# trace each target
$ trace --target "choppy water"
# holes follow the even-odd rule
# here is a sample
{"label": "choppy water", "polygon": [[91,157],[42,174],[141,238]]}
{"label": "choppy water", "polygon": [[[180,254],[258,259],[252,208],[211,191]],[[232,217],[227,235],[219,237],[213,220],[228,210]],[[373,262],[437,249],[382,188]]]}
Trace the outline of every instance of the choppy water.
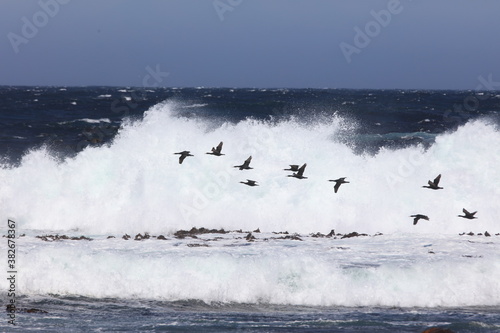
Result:
{"label": "choppy water", "polygon": [[[458,332],[492,332],[500,328],[499,201],[500,164],[499,93],[489,92],[214,89],[179,89],[2,87],[0,113],[1,142],[0,197],[3,233],[7,235],[7,218],[16,221],[17,252],[17,320],[23,329],[153,331],[336,331],[340,332],[371,331],[418,332],[429,326],[447,327]],[[194,227],[223,229],[229,233],[209,233],[180,239],[174,232]],[[307,163],[304,180],[287,177],[287,165]],[[442,190],[437,191],[421,188],[440,173]],[[348,182],[335,193],[329,180],[347,176]],[[475,221],[459,218],[463,208],[478,212]],[[205,154],[222,140],[224,157]],[[40,238],[55,234],[91,238],[87,240]],[[253,170],[233,169],[251,155]],[[174,152],[190,150],[193,155],[180,164]],[[431,217],[414,225],[410,215],[422,213]],[[252,188],[239,183],[248,179],[256,180],[260,186]],[[342,239],[342,235],[355,231],[368,235]],[[152,235],[149,240],[132,240],[137,233]],[[333,228],[338,237],[314,237],[328,234]],[[1,242],[2,253],[7,253],[7,240]],[[32,307],[48,313],[26,313]],[[9,289],[5,278],[1,290]],[[132,235],[130,240],[121,239],[124,234]]]}

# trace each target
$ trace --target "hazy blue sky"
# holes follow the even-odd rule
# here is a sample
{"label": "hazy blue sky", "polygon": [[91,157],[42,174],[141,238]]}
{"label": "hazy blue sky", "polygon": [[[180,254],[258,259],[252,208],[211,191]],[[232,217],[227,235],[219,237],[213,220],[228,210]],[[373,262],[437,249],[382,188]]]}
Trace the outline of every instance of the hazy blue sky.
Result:
{"label": "hazy blue sky", "polygon": [[500,1],[494,0],[211,0],[0,0],[0,85],[71,85],[157,86],[260,87],[474,89],[479,85],[478,77],[490,75],[495,82],[500,81]]}

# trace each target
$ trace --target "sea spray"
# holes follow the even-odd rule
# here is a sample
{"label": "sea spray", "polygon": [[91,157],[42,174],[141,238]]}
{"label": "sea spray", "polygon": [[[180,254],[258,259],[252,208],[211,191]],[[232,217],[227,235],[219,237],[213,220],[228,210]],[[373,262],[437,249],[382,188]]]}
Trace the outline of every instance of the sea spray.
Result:
{"label": "sea spray", "polygon": [[[124,124],[113,142],[99,147],[88,147],[73,158],[57,161],[47,149],[32,150],[24,156],[19,167],[5,167],[0,170],[0,199],[4,210],[17,219],[24,229],[45,230],[76,230],[95,234],[137,232],[167,233],[184,228],[199,227],[272,231],[312,232],[332,230],[374,232],[456,233],[468,230],[479,231],[498,229],[497,218],[500,208],[496,203],[500,197],[500,170],[494,166],[500,165],[500,137],[496,127],[485,120],[472,120],[455,131],[438,135],[434,144],[428,149],[418,145],[400,149],[383,148],[376,154],[356,154],[341,138],[349,127],[339,115],[303,124],[295,118],[274,122],[251,119],[214,126],[209,120],[175,115],[177,104],[166,102],[152,107],[141,120]],[[307,164],[304,180],[289,178],[284,170],[289,164]],[[441,173],[444,190],[432,191],[420,187]],[[464,207],[473,211],[477,210],[479,219],[473,222],[455,218]],[[346,176],[348,181],[336,194],[328,180]],[[409,215],[421,213],[430,216],[430,221],[413,226]],[[224,156],[217,157],[204,154],[220,142],[224,142]],[[253,170],[240,171],[232,166],[240,164],[251,154]],[[190,150],[193,156],[179,166],[177,151]],[[238,183],[247,179],[257,180],[260,186],[251,188]]]}

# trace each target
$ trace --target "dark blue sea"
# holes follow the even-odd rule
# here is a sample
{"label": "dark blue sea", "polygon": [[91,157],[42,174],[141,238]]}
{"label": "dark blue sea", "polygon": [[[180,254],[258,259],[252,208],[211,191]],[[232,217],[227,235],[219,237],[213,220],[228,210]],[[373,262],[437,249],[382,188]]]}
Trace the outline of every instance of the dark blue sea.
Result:
{"label": "dark blue sea", "polygon": [[[0,320],[0,331],[80,332],[229,332],[420,332],[433,326],[457,332],[500,332],[500,95],[499,91],[443,91],[405,90],[183,88],[101,87],[4,87],[0,87],[0,206],[4,279],[0,282],[3,304],[15,303],[15,312],[9,306]],[[305,166],[304,179],[297,179],[285,170],[291,165]],[[439,175],[441,190],[422,188]],[[474,220],[458,217],[465,209],[477,212]],[[348,180],[335,192],[331,181],[341,177]],[[222,156],[206,154],[223,141]],[[251,170],[235,169],[251,156]],[[413,214],[426,214],[430,218],[413,224]],[[181,164],[176,153],[184,151],[192,153]],[[260,186],[250,187],[240,183],[253,179]],[[15,273],[14,285],[6,278]]]}

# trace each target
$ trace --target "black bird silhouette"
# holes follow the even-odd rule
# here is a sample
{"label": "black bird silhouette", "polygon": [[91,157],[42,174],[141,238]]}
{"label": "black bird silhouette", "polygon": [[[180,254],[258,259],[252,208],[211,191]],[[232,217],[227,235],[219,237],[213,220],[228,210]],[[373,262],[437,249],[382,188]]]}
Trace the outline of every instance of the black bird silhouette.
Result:
{"label": "black bird silhouette", "polygon": [[212,147],[211,152],[207,152],[206,154],[209,154],[217,156],[226,155],[221,153],[221,152],[223,144],[222,140],[216,148]]}
{"label": "black bird silhouette", "polygon": [[288,169],[283,169],[284,171],[288,171],[297,172],[299,169],[299,165],[290,165],[290,168]]}
{"label": "black bird silhouette", "polygon": [[334,182],[336,183],[334,187],[334,191],[336,194],[338,190],[341,185],[341,184],[348,183],[350,182],[346,181],[345,180],[346,177],[343,177],[335,180],[329,180],[330,182]]}
{"label": "black bird silhouette", "polygon": [[182,155],[179,158],[179,164],[183,164],[182,163],[187,156],[195,156],[191,154],[190,155],[190,151],[184,151],[176,153],[173,154],[177,154]]}
{"label": "black bird silhouette", "polygon": [[476,219],[477,217],[473,216],[478,212],[476,211],[471,213],[469,212],[464,208],[463,207],[463,211],[464,215],[458,215],[458,217],[460,217],[468,219]]}
{"label": "black bird silhouette", "polygon": [[256,181],[247,179],[247,182],[240,182],[240,183],[250,186],[259,186],[257,183],[256,185]]}
{"label": "black bird silhouette", "polygon": [[429,217],[425,215],[419,214],[415,214],[417,215],[412,215],[409,217],[414,217],[413,224],[414,225],[418,224],[417,223],[420,219],[429,220]]}
{"label": "black bird silhouette", "polygon": [[293,175],[288,175],[288,177],[294,177],[300,179],[307,179],[307,177],[304,177],[303,174],[305,169],[307,165],[306,163],[305,163],[298,169],[296,173],[293,173]]}
{"label": "black bird silhouette", "polygon": [[250,157],[246,159],[243,164],[238,166],[233,166],[239,168],[239,170],[243,170],[254,169],[251,167],[249,167],[250,161],[251,163],[252,156],[248,156]]}
{"label": "black bird silhouette", "polygon": [[439,187],[438,185],[440,181],[441,177],[441,174],[439,174],[434,180],[433,182],[429,180],[428,182],[428,186],[423,186],[421,187],[432,189],[434,190],[443,189],[443,187]]}

